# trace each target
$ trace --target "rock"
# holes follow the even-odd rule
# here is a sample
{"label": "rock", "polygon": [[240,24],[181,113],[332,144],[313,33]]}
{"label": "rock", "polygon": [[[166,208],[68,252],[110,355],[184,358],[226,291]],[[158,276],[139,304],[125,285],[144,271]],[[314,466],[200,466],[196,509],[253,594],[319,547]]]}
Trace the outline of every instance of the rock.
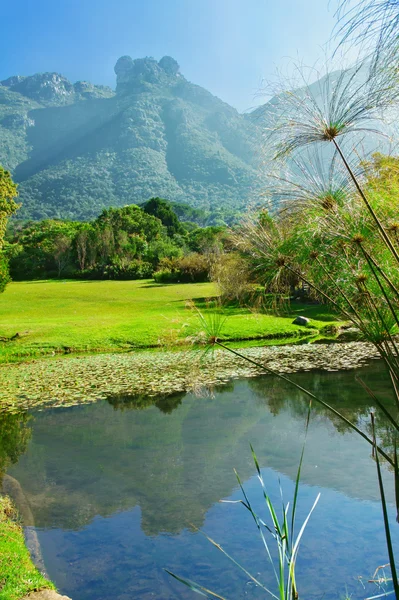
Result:
{"label": "rock", "polygon": [[341,328],[341,329],[337,338],[337,341],[342,342],[347,342],[358,341],[362,339],[362,335],[359,329],[355,327],[351,327],[347,328]]}
{"label": "rock", "polygon": [[22,600],[72,600],[66,596],[62,596],[53,590],[41,590],[43,591],[33,592],[24,597]]}
{"label": "rock", "polygon": [[297,316],[293,322],[292,323],[292,324],[304,326],[308,325],[309,321],[309,319],[303,316]]}
{"label": "rock", "polygon": [[12,76],[8,78],[5,80],[1,81],[1,85],[11,88],[25,80],[27,78],[24,76],[15,75],[17,76]]}
{"label": "rock", "polygon": [[93,98],[112,97],[114,94],[113,90],[107,86],[98,86],[86,81],[78,81],[74,84],[74,88],[77,99],[81,98],[82,99]]}
{"label": "rock", "polygon": [[74,88],[68,79],[58,73],[40,73],[26,77],[14,76],[1,83],[12,91],[17,92],[40,103],[47,105],[59,104],[67,104],[73,102],[75,94]]}
{"label": "rock", "polygon": [[180,73],[180,67],[176,60],[169,56],[164,56],[158,63],[153,57],[138,58],[133,60],[130,56],[122,56],[117,62],[114,68],[117,78],[116,92],[124,94],[134,92],[149,90],[155,85],[168,87],[173,86],[178,82],[184,81],[184,77]]}
{"label": "rock", "polygon": [[118,78],[120,77],[123,78],[127,75],[129,74],[133,67],[133,59],[129,56],[125,55],[125,56],[120,57],[115,65],[114,70]]}
{"label": "rock", "polygon": [[159,66],[167,73],[170,75],[174,75],[175,76],[179,73],[180,67],[176,60],[169,56],[164,56],[159,62]]}
{"label": "rock", "polygon": [[160,82],[165,73],[156,60],[150,57],[134,59],[128,56],[122,56],[117,62],[114,68],[117,78],[117,84],[116,89],[117,93],[122,93],[142,91],[146,89],[146,84],[156,84]]}

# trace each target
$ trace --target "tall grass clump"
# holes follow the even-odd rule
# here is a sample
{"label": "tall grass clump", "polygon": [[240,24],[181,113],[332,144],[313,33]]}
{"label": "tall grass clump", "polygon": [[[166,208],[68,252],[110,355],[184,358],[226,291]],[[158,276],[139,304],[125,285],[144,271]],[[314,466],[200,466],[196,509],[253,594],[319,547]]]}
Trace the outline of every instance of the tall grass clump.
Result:
{"label": "tall grass clump", "polygon": [[[301,541],[308,522],[320,498],[320,493],[316,498],[304,521],[296,534],[296,518],[300,477],[311,410],[311,402],[309,404],[305,428],[305,439],[296,476],[292,507],[284,502],[283,494],[280,486],[281,507],[276,506],[272,501],[268,493],[259,463],[253,448],[251,450],[265,505],[266,517],[260,516],[255,510],[245,490],[237,472],[235,474],[243,496],[243,500],[233,501],[222,501],[228,503],[237,503],[242,504],[252,517],[260,537],[267,558],[271,566],[275,581],[275,589],[271,589],[261,582],[259,576],[255,576],[244,566],[234,558],[219,544],[207,535],[203,534],[211,544],[223,554],[257,586],[270,596],[276,600],[295,600],[299,598],[296,574],[296,563]],[[210,596],[222,600],[226,600],[223,596],[200,585],[167,570],[170,575],[187,586],[194,592],[206,597]],[[273,546],[277,551],[277,559],[273,558]]]}

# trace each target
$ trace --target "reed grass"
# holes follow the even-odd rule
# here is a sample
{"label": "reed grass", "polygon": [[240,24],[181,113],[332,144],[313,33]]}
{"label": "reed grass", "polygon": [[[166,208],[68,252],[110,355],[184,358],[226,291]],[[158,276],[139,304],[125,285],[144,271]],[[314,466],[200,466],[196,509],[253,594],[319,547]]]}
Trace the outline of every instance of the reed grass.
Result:
{"label": "reed grass", "polygon": [[[256,512],[246,492],[238,473],[234,471],[244,499],[236,501],[222,501],[225,503],[242,504],[251,515],[261,539],[264,550],[273,572],[276,586],[274,591],[265,585],[258,576],[254,576],[247,568],[233,557],[219,544],[202,532],[208,541],[240,570],[259,588],[276,600],[297,600],[299,596],[296,575],[296,564],[301,541],[310,518],[320,498],[320,494],[317,495],[309,512],[301,525],[297,534],[295,532],[301,470],[303,461],[310,418],[311,406],[310,401],[305,424],[305,437],[299,462],[291,508],[289,503],[285,503],[282,490],[280,485],[281,507],[276,506],[272,501],[269,495],[256,454],[251,445],[251,451],[257,475],[261,488],[265,506],[266,517],[264,518]],[[188,587],[194,592],[206,597],[210,596],[222,600],[227,599],[197,583],[166,570],[167,573]],[[277,549],[277,560],[272,557],[272,543]]]}

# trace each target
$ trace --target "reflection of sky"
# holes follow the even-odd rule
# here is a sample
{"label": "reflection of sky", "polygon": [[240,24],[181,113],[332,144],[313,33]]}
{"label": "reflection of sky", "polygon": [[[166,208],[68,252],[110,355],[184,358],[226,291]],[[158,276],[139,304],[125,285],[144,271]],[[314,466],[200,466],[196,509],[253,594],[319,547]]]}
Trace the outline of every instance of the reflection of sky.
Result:
{"label": "reflection of sky", "polygon": [[[177,535],[144,536],[140,526],[141,512],[137,508],[106,518],[97,517],[90,525],[78,532],[54,530],[38,532],[49,574],[62,591],[81,600],[139,598],[155,597],[165,599],[193,597],[193,593],[166,575],[162,569],[167,568],[184,577],[189,578],[229,598],[265,598],[261,591],[254,588],[253,584],[199,533],[193,534],[186,529]],[[363,598],[375,590],[370,586],[365,592],[356,577],[361,576],[367,579],[379,565],[386,563],[387,558],[380,504],[373,502],[358,501],[329,489],[303,486],[300,495],[297,524],[298,531],[319,490],[321,497],[306,530],[299,555],[297,572],[300,595],[307,598],[341,598],[346,590],[356,598]],[[268,563],[254,524],[248,512],[239,504],[215,504],[207,513],[203,530],[266,585],[273,586],[272,570]],[[257,477],[252,477],[244,486],[259,514],[266,515]],[[266,468],[263,472],[272,500],[277,504],[279,500],[277,474]],[[285,499],[289,500],[293,493],[293,483],[283,475],[281,479]],[[242,496],[236,491],[230,498],[236,500]],[[392,515],[392,527],[397,526]]]}
{"label": "reflection of sky", "polygon": [[[253,97],[260,91],[262,78],[270,79],[278,67],[291,75],[292,69],[284,68],[294,58],[311,66],[325,54],[324,47],[328,41],[335,23],[334,12],[338,4],[337,0],[282,0],[276,2],[269,0],[161,0],[70,0],[66,2],[55,2],[51,0],[16,0],[2,4],[2,19],[11,26],[3,28],[0,44],[0,55],[7,58],[0,63],[0,81],[12,75],[30,75],[37,72],[55,71],[63,74],[72,81],[85,80],[114,87],[115,79],[113,68],[116,61],[122,54],[136,57],[153,56],[159,60],[164,55],[172,55],[181,65],[183,74],[190,80],[205,87],[225,101],[243,111],[261,102]],[[353,60],[355,52],[351,51],[348,58]]]}

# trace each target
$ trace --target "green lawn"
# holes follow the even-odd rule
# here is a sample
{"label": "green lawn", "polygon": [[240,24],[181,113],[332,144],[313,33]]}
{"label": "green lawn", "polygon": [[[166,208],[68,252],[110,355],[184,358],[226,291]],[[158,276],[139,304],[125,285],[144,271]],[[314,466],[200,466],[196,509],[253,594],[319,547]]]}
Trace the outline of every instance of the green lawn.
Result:
{"label": "green lawn", "polygon": [[19,600],[30,592],[43,589],[54,589],[53,584],[46,580],[35,567],[32,562],[27,548],[25,544],[23,532],[19,524],[14,520],[15,514],[15,510],[9,498],[0,496],[0,600]]}
{"label": "green lawn", "polygon": [[[0,337],[9,338],[19,333],[18,340],[0,342],[0,361],[5,361],[61,352],[84,352],[107,351],[149,347],[165,344],[173,344],[195,333],[199,326],[199,319],[189,305],[192,299],[208,317],[214,311],[204,303],[204,298],[215,296],[216,288],[212,283],[159,285],[150,280],[141,281],[43,281],[11,283],[0,297]],[[229,307],[225,309],[227,317],[221,337],[228,340],[274,338],[289,337],[311,334],[309,329],[292,325],[294,314],[303,314],[312,318],[312,325],[319,329],[336,320],[325,307],[316,306],[306,307],[295,305],[287,316],[277,316],[255,313],[240,307]]]}

